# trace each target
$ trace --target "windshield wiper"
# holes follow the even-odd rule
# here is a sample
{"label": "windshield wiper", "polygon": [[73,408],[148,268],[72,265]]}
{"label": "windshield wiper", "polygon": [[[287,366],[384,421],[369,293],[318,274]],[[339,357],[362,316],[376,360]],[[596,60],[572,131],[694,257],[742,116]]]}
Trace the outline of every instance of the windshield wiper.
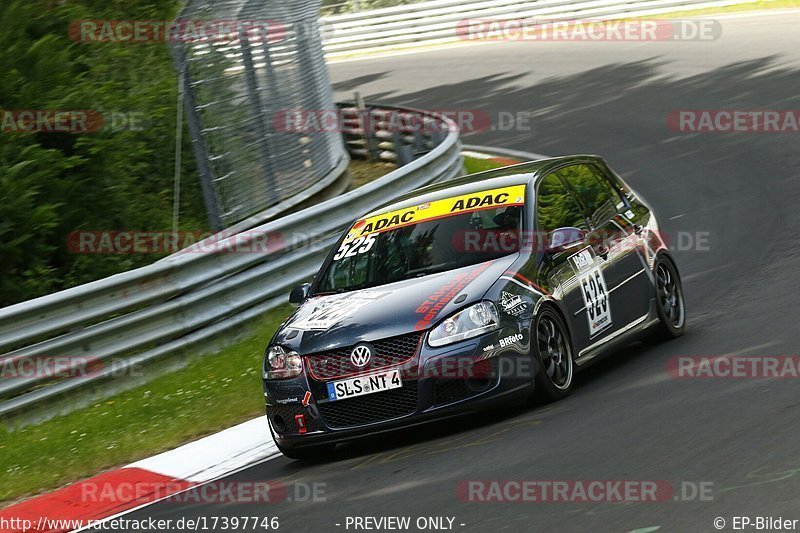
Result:
{"label": "windshield wiper", "polygon": [[347,292],[369,288],[377,285],[377,283],[371,282],[363,282],[358,284],[345,287],[340,287],[329,291],[325,291],[314,293],[315,296],[335,294],[341,294]]}
{"label": "windshield wiper", "polygon": [[453,266],[453,262],[449,262],[445,263],[441,263],[437,264],[410,270],[406,272],[406,276],[401,279],[409,279],[416,278],[436,273],[440,273],[444,271]]}

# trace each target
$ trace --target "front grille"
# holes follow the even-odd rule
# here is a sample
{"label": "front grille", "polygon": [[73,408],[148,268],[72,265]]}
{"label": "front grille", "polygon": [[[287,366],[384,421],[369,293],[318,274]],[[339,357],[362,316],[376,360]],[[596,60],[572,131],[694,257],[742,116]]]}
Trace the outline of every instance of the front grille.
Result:
{"label": "front grille", "polygon": [[409,334],[380,340],[373,343],[367,343],[372,349],[371,361],[367,366],[359,368],[352,364],[351,359],[352,346],[306,356],[309,372],[313,378],[320,381],[334,379],[358,373],[364,373],[402,364],[411,361],[416,354],[421,334],[416,332]]}
{"label": "front grille", "polygon": [[416,381],[404,381],[401,388],[338,401],[320,403],[319,407],[322,417],[330,427],[342,428],[365,425],[413,414],[417,407],[417,398],[418,394]]}

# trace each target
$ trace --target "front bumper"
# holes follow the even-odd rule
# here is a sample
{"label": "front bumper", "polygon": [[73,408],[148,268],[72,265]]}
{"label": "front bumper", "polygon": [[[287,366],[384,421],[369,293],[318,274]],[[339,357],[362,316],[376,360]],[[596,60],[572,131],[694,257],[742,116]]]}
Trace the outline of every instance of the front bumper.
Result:
{"label": "front bumper", "polygon": [[327,396],[327,382],[336,380],[317,379],[307,368],[302,375],[290,380],[264,381],[267,416],[276,441],[284,447],[303,447],[308,445],[343,441],[485,409],[499,402],[530,393],[533,387],[534,361],[529,355],[529,336],[527,331],[519,331],[519,340],[501,347],[501,341],[516,334],[501,330],[441,348],[432,348],[422,339],[413,360],[403,365],[384,367],[370,371],[379,372],[401,367],[403,386],[399,388],[332,402]]}

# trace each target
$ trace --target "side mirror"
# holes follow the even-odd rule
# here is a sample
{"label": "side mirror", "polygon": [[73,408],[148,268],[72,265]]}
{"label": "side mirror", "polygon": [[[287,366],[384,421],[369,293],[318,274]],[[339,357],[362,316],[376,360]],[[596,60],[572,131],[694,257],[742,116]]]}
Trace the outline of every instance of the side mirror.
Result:
{"label": "side mirror", "polygon": [[586,235],[586,231],[575,227],[564,227],[553,230],[549,235],[548,250],[550,253],[554,253],[562,251],[576,244],[582,243],[585,239]]}
{"label": "side mirror", "polygon": [[294,305],[299,305],[308,298],[308,296],[310,291],[311,283],[304,283],[291,290],[289,297],[289,302]]}

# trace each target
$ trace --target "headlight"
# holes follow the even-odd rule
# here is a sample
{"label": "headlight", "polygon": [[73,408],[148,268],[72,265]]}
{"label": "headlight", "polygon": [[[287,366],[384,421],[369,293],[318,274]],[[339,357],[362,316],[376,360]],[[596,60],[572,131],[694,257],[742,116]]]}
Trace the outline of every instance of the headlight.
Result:
{"label": "headlight", "polygon": [[302,359],[300,355],[293,351],[288,351],[280,346],[272,346],[266,351],[264,366],[264,373],[263,375],[265,379],[284,379],[296,377],[302,373]]}
{"label": "headlight", "polygon": [[447,318],[431,331],[428,341],[431,346],[436,347],[447,345],[461,340],[468,339],[499,328],[499,319],[497,311],[493,303],[489,301],[481,301]]}

